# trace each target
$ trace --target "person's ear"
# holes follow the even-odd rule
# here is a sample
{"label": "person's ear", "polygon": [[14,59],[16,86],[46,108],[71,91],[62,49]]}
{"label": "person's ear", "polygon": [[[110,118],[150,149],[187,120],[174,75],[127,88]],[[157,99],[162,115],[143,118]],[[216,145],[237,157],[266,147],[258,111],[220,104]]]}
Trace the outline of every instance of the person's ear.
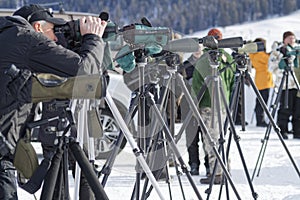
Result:
{"label": "person's ear", "polygon": [[33,24],[33,27],[36,32],[43,32],[41,24],[38,22],[37,22]]}

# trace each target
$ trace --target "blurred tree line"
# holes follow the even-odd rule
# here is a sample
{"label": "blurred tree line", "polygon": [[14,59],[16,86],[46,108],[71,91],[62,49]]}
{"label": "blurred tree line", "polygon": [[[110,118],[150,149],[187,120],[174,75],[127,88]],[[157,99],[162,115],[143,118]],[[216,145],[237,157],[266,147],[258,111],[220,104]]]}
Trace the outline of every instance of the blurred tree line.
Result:
{"label": "blurred tree line", "polygon": [[208,0],[122,0],[109,0],[105,1],[95,0],[64,0],[57,2],[46,0],[0,0],[0,8],[16,8],[19,6],[33,3],[37,3],[51,6],[55,10],[63,9],[67,11],[98,13],[105,11],[110,14],[110,20],[115,22],[121,27],[133,23],[140,23],[140,18],[145,17],[151,22],[153,26],[162,26],[169,27],[175,30],[186,34],[216,26],[223,26],[264,19],[277,15],[286,15],[300,8],[300,0]]}

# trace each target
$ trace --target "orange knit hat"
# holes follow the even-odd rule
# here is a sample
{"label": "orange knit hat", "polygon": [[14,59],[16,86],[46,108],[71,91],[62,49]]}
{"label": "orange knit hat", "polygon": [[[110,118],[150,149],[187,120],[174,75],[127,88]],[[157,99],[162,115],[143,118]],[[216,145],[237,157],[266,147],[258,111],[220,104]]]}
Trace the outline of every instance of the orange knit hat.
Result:
{"label": "orange knit hat", "polygon": [[213,29],[210,29],[207,35],[210,36],[212,36],[216,37],[217,40],[221,40],[222,39],[222,35],[221,31],[215,28],[211,28]]}

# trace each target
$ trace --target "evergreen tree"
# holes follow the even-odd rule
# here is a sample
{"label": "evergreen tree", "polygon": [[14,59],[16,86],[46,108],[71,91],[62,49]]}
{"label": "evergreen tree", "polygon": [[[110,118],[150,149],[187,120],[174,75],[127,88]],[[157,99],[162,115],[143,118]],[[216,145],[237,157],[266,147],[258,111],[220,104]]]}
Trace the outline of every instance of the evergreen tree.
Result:
{"label": "evergreen tree", "polygon": [[242,23],[246,21],[259,20],[275,15],[286,15],[300,8],[300,0],[209,0],[211,1],[202,0],[120,0],[98,1],[100,0],[64,0],[53,6],[52,2],[48,0],[14,0],[10,1],[4,0],[0,0],[0,8],[16,8],[21,1],[25,4],[41,4],[45,6],[50,3],[52,8],[55,10],[60,10],[59,4],[63,3],[63,7],[65,11],[85,12],[98,14],[103,11],[110,13],[110,20],[116,22],[120,27],[134,23],[140,23],[141,18],[145,17],[151,22],[153,26],[160,26],[169,27],[175,30],[188,34],[194,31],[204,30],[205,29],[216,26],[226,26],[239,23]]}
{"label": "evergreen tree", "polygon": [[284,0],[283,8],[283,12],[281,12],[285,15],[290,13],[296,10],[297,8],[297,1],[295,0],[286,0],[285,2]]}

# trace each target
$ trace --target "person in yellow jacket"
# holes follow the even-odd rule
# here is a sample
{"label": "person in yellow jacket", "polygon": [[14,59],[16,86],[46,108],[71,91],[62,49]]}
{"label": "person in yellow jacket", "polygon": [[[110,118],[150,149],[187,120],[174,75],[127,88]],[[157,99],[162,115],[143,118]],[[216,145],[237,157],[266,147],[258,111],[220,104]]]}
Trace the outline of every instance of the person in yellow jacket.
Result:
{"label": "person in yellow jacket", "polygon": [[[254,53],[249,54],[249,57],[251,61],[252,65],[256,72],[255,75],[255,82],[256,86],[260,93],[265,103],[267,104],[269,97],[270,88],[274,88],[273,76],[271,72],[269,70],[268,63],[270,55],[270,54],[266,53],[266,40],[262,38],[258,38],[253,41],[256,42],[263,42],[265,47],[265,51]],[[256,125],[259,127],[266,127],[267,125],[265,121],[263,108],[262,107],[259,102],[257,98],[256,99],[255,111],[256,117]]]}

